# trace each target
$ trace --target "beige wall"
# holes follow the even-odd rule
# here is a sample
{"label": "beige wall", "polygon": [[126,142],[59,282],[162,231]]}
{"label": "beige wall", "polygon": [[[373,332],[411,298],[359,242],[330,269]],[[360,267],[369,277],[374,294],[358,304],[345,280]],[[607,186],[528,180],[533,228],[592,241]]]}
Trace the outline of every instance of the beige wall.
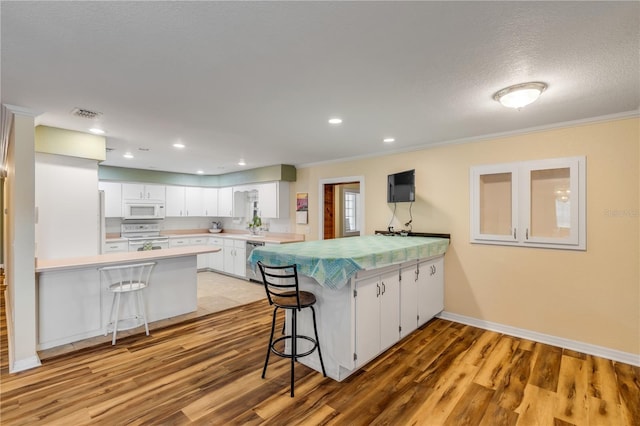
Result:
{"label": "beige wall", "polygon": [[[306,233],[308,239],[318,239],[318,181],[322,179],[364,175],[363,193],[365,200],[365,235],[386,227],[392,215],[391,205],[386,204],[386,178],[389,173],[415,168],[417,199],[412,208],[414,231],[443,232],[452,234],[452,244],[446,256],[445,311],[634,354],[640,354],[640,152],[640,119],[633,118],[530,133],[522,135],[456,145],[445,145],[413,152],[298,169],[297,180],[290,193],[309,192],[309,225],[292,225],[294,232]],[[575,251],[469,244],[469,168],[474,165],[574,156],[585,155],[587,159],[587,251]],[[399,203],[394,224],[398,230],[409,218],[408,203]]]}

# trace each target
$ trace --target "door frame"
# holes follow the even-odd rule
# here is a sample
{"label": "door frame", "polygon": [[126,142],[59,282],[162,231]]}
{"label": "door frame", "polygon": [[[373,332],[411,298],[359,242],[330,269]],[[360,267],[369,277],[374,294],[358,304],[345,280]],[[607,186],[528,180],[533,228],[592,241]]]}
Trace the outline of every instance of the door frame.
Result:
{"label": "door frame", "polygon": [[365,207],[365,183],[364,176],[350,176],[346,177],[343,177],[320,179],[318,189],[318,219],[319,217],[318,240],[324,240],[324,207],[325,203],[324,196],[324,186],[327,184],[358,183],[360,187],[360,194],[362,207],[358,213],[358,219],[361,226],[361,235],[364,235],[365,223],[365,217],[364,213]]}

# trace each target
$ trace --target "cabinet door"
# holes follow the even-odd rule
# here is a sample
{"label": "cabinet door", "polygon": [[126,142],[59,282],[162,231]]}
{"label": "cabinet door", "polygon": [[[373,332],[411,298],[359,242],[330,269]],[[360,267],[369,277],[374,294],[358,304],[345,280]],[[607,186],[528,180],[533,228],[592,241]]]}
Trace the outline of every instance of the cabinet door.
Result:
{"label": "cabinet door", "polygon": [[380,297],[380,350],[385,350],[398,342],[400,334],[399,330],[400,320],[399,304],[400,300],[399,271],[393,271],[381,276],[380,281],[381,292]]}
{"label": "cabinet door", "polygon": [[145,198],[149,200],[160,201],[165,201],[165,185],[152,185],[146,184],[144,187]]}
{"label": "cabinet door", "polygon": [[224,251],[222,246],[215,246],[221,249],[219,252],[209,253],[209,263],[208,267],[214,270],[219,271],[224,271]]}
{"label": "cabinet door", "polygon": [[203,216],[203,188],[199,187],[185,187],[185,216]]}
{"label": "cabinet door", "polygon": [[190,242],[189,238],[170,238],[169,241],[169,248],[180,247],[189,246]]}
{"label": "cabinet door", "polygon": [[418,266],[418,326],[420,326],[428,321],[444,309],[444,257],[422,262]]}
{"label": "cabinet door", "polygon": [[356,364],[358,367],[363,365],[376,356],[380,351],[380,300],[381,290],[379,278],[377,276],[357,281],[356,286],[357,296],[355,300],[355,311],[356,321],[355,344],[357,357]]}
{"label": "cabinet door", "polygon": [[165,215],[168,217],[178,217],[185,216],[185,188],[178,186],[166,186],[166,194]]}
{"label": "cabinet door", "polygon": [[232,211],[233,207],[233,188],[229,187],[224,188],[218,188],[218,217],[232,217],[233,213]]}
{"label": "cabinet door", "polygon": [[203,216],[212,217],[218,216],[218,188],[203,188]]}
{"label": "cabinet door", "polygon": [[234,274],[242,277],[246,277],[246,249],[243,244],[243,248],[235,247],[234,270]]}
{"label": "cabinet door", "polygon": [[400,338],[404,338],[416,329],[418,325],[418,285],[417,264],[401,269],[400,294],[400,323],[401,329],[400,334]]}
{"label": "cabinet door", "polygon": [[104,191],[105,196],[104,201],[104,207],[105,217],[122,217],[122,184],[113,182],[99,182],[98,186],[100,190]]}
{"label": "cabinet door", "polygon": [[145,193],[145,189],[143,184],[128,183],[124,183],[122,186],[122,200],[137,200],[144,199]]}
{"label": "cabinet door", "polygon": [[574,159],[559,159],[530,162],[523,172],[527,177],[521,185],[521,192],[524,200],[528,201],[528,206],[521,208],[522,222],[525,228],[524,233],[524,244],[531,244],[540,243],[547,244],[580,245],[580,200],[582,196],[579,184],[580,160]]}
{"label": "cabinet door", "polygon": [[226,273],[233,274],[235,269],[235,249],[233,246],[229,246],[225,245],[223,248],[223,271]]}
{"label": "cabinet door", "polygon": [[260,216],[266,218],[278,218],[278,193],[277,182],[271,182],[258,185],[258,207]]}

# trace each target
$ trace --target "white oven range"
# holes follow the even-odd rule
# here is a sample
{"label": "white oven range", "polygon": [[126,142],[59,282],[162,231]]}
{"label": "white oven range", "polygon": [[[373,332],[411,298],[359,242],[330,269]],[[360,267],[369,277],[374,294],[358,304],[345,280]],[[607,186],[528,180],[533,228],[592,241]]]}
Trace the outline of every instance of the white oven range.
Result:
{"label": "white oven range", "polygon": [[121,224],[121,237],[128,239],[128,252],[151,250],[165,249],[169,247],[169,238],[165,236],[160,236],[160,225],[156,223],[132,224]]}

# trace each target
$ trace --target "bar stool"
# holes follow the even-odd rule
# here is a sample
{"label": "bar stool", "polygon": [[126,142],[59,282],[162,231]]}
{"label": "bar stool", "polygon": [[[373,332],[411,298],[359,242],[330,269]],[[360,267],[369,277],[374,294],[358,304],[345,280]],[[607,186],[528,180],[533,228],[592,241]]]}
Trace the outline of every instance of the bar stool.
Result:
{"label": "bar stool", "polygon": [[[299,285],[296,265],[280,266],[268,266],[258,261],[269,304],[274,306],[269,344],[262,375],[264,380],[271,351],[279,356],[291,359],[290,380],[290,396],[294,397],[294,365],[297,359],[309,355],[317,350],[323,374],[326,378],[326,373],[322,357],[317,330],[315,311],[313,305],[317,302],[314,293],[299,290]],[[311,308],[315,338],[297,334],[297,312],[304,308]],[[274,332],[277,312],[280,307],[291,313],[291,334],[279,337],[274,340]],[[306,340],[312,344],[311,349],[298,354],[298,339]],[[285,341],[285,348],[282,352],[275,347],[280,341]],[[290,347],[290,353],[286,353],[286,342]]]}
{"label": "bar stool", "polygon": [[[149,279],[156,262],[143,263],[124,265],[119,265],[99,268],[102,282],[113,295],[109,319],[104,328],[104,335],[107,335],[110,328],[113,330],[112,345],[115,345],[117,331],[128,330],[139,326],[144,323],[146,335],[150,335],[147,321],[145,304],[142,292],[149,286]],[[127,318],[120,318],[121,300],[123,295],[135,296],[136,312],[131,316]],[[130,323],[119,329],[120,322]]]}

